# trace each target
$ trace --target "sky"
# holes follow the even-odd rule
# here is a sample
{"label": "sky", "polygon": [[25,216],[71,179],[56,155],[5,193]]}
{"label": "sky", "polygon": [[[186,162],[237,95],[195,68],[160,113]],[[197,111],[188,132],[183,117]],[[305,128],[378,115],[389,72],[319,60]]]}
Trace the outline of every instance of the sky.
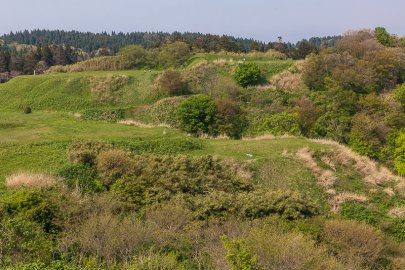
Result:
{"label": "sky", "polygon": [[405,36],[405,19],[402,14],[405,9],[405,1],[399,0],[278,0],[130,0],[0,0],[0,34],[7,33],[11,31],[39,29],[56,29],[98,32],[104,31],[129,32],[136,31],[195,32],[230,35],[251,38],[267,42],[276,40],[278,36],[282,36],[283,40],[293,42],[314,36],[322,36],[342,34],[349,30],[353,30],[383,26],[390,32],[401,36]]}

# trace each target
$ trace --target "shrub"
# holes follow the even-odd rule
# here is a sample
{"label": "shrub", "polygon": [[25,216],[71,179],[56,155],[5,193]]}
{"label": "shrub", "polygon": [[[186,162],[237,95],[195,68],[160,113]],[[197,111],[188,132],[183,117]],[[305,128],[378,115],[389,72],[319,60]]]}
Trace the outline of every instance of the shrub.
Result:
{"label": "shrub", "polygon": [[234,73],[234,78],[239,85],[243,87],[246,87],[250,85],[254,85],[258,83],[260,81],[261,77],[261,73],[260,69],[257,64],[253,63],[242,63],[237,66],[237,67]]}
{"label": "shrub", "polygon": [[184,101],[180,106],[178,110],[178,115],[180,119],[181,124],[181,128],[185,131],[194,134],[202,134],[204,133],[209,134],[213,134],[213,126],[215,122],[215,118],[216,108],[215,103],[213,99],[207,96],[201,95],[196,95],[198,96],[193,96]]}
{"label": "shrub", "polygon": [[47,233],[55,233],[59,231],[59,227],[54,222],[55,217],[58,210],[56,205],[49,201],[48,198],[43,190],[18,190],[3,199],[3,204],[0,210],[1,215],[7,215],[13,218],[15,217],[24,219],[24,221],[31,221],[37,223]]}
{"label": "shrub", "polygon": [[216,99],[216,116],[215,131],[220,134],[224,134],[230,137],[235,138],[240,138],[243,131],[247,125],[246,121],[243,116],[241,109],[237,103],[229,99]]}
{"label": "shrub", "polygon": [[299,128],[298,118],[297,114],[293,113],[281,112],[283,113],[276,114],[269,117],[265,118],[263,122],[259,128],[259,131],[264,132],[269,132],[275,135],[282,135],[287,134],[298,135],[300,131]]}
{"label": "shrub", "polygon": [[324,230],[324,238],[332,252],[344,261],[356,261],[364,266],[373,267],[377,266],[385,256],[387,251],[383,235],[371,226],[364,223],[360,223],[355,221],[344,221],[334,220],[326,222]]}
{"label": "shrub", "polygon": [[64,179],[65,184],[71,189],[76,189],[83,193],[92,192],[97,192],[103,190],[99,183],[96,181],[97,175],[94,169],[86,165],[82,164],[68,164],[63,167],[59,170],[57,174]]}
{"label": "shrub", "polygon": [[167,254],[155,253],[151,251],[136,257],[137,261],[131,266],[130,270],[153,270],[157,269],[162,270],[182,270],[193,269],[191,266],[183,262],[179,261],[179,255],[174,252],[171,252]]}
{"label": "shrub", "polygon": [[13,218],[2,218],[0,225],[0,263],[2,266],[11,265],[18,263],[29,263],[35,261],[48,263],[52,258],[52,240],[46,236],[39,225],[31,221],[18,217]]}
{"label": "shrub", "polygon": [[156,85],[157,91],[165,96],[174,96],[187,94],[187,85],[183,78],[182,74],[178,71],[174,70],[165,70],[156,80]]}
{"label": "shrub", "polygon": [[180,121],[177,113],[179,105],[188,98],[185,96],[178,96],[176,97],[169,97],[161,99],[141,112],[134,111],[134,117],[142,122],[155,125],[168,125],[175,128],[180,128]]}
{"label": "shrub", "polygon": [[117,149],[114,149],[102,152],[97,156],[97,170],[102,177],[102,183],[107,186],[111,185],[115,180],[121,177],[130,171],[131,171],[131,159],[128,153],[123,150]]}
{"label": "shrub", "polygon": [[228,164],[222,162],[210,156],[205,156],[193,158],[186,156],[135,156],[133,159],[133,171],[127,176],[116,181],[112,188],[121,198],[122,200],[134,203],[140,206],[154,203],[167,201],[177,194],[185,194],[192,195],[205,194],[215,190],[227,192],[248,191],[252,189],[252,185],[249,179],[245,179],[238,177]]}
{"label": "shrub", "polygon": [[137,45],[130,45],[120,49],[119,54],[120,55],[125,66],[129,68],[140,68],[146,66],[146,61],[147,53],[145,49],[141,46]]}
{"label": "shrub", "polygon": [[60,241],[61,251],[67,255],[74,250],[73,256],[81,258],[95,257],[99,262],[103,260],[111,263],[116,262],[131,262],[138,253],[149,249],[152,245],[154,238],[154,234],[152,230],[138,221],[127,217],[123,218],[106,213],[91,216],[80,225],[73,230],[67,233]]}
{"label": "shrub", "polygon": [[194,150],[198,150],[203,149],[203,145],[201,141],[193,138],[175,139],[163,138],[158,139],[146,140],[116,140],[110,142],[116,147],[123,148],[128,150],[135,154],[142,154],[149,153],[167,155],[171,154],[175,154],[187,152]]}
{"label": "shrub", "polygon": [[397,172],[401,175],[405,175],[405,133],[401,133],[396,140],[395,158],[394,163],[394,167]]}
{"label": "shrub", "polygon": [[232,215],[236,215],[243,218],[254,219],[266,217],[272,215],[278,215],[289,220],[293,220],[311,217],[320,213],[314,203],[297,193],[286,191],[276,191],[256,190],[252,192],[240,192],[232,194],[222,191],[213,191],[207,195],[198,197],[192,202],[196,215],[200,219],[207,219],[211,217],[220,217]]}
{"label": "shrub", "polygon": [[254,270],[258,269],[255,258],[253,258],[245,246],[244,242],[240,240],[229,240],[229,238],[224,235],[221,239],[224,246],[227,251],[226,258],[231,265],[231,270]]}
{"label": "shrub", "polygon": [[402,84],[401,86],[395,89],[394,94],[396,100],[401,103],[401,104],[405,109],[405,84]]}
{"label": "shrub", "polygon": [[26,106],[25,108],[24,106],[24,112],[25,114],[29,114],[32,113],[32,110],[30,106]]}
{"label": "shrub", "polygon": [[68,146],[68,158],[70,162],[75,163],[79,163],[91,166],[95,165],[96,158],[98,154],[102,151],[106,151],[107,150],[112,149],[112,145],[107,143],[92,141],[77,141]]}
{"label": "shrub", "polygon": [[81,115],[81,118],[85,120],[103,120],[108,121],[115,122],[125,117],[125,110],[121,109],[114,109],[110,110],[100,109],[90,109],[83,111]]}
{"label": "shrub", "polygon": [[357,269],[345,266],[338,262],[328,254],[324,247],[320,246],[313,240],[298,232],[286,232],[281,228],[270,225],[264,225],[266,226],[253,228],[245,237],[246,246],[251,254],[256,258],[259,269],[283,269],[287,270],[300,269],[321,269],[334,270]]}

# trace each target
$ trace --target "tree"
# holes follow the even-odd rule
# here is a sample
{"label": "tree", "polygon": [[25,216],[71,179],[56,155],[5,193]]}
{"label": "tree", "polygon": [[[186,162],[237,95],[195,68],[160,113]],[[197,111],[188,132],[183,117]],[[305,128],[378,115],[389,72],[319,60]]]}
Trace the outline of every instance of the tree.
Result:
{"label": "tree", "polygon": [[260,69],[257,64],[253,63],[243,63],[239,64],[234,73],[234,78],[239,85],[243,87],[246,87],[250,85],[254,85],[258,83],[260,81],[261,77],[261,73]]}
{"label": "tree", "polygon": [[216,107],[213,99],[207,96],[203,95],[199,95],[197,96],[193,96],[184,101],[180,106],[178,110],[178,115],[180,119],[181,124],[181,128],[185,131],[194,134],[213,134],[213,126],[215,122]]}
{"label": "tree", "polygon": [[120,50],[119,53],[123,59],[123,61],[126,67],[131,68],[140,68],[145,66],[146,64],[146,51],[142,46],[136,45],[132,45],[125,47]]}
{"label": "tree", "polygon": [[386,30],[384,27],[376,27],[375,30],[375,34],[378,41],[383,45],[387,47],[393,46],[392,45],[393,40],[391,36]]}
{"label": "tree", "polygon": [[6,72],[8,71],[10,58],[7,52],[3,51],[0,51],[0,73]]}
{"label": "tree", "polygon": [[215,101],[216,105],[216,116],[215,131],[220,134],[224,134],[230,137],[235,138],[240,138],[241,135],[245,127],[247,126],[246,119],[244,119],[241,108],[239,106],[236,102],[226,98],[222,98]]}
{"label": "tree", "polygon": [[170,96],[183,95],[187,93],[187,85],[183,78],[182,74],[178,71],[174,70],[166,70],[157,78],[156,83],[156,87],[159,92],[167,96]]}

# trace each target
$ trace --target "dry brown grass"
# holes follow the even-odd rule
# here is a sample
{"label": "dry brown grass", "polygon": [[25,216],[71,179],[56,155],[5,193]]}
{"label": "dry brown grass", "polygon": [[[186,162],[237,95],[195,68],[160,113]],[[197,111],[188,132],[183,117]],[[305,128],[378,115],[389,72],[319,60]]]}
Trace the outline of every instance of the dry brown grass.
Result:
{"label": "dry brown grass", "polygon": [[304,61],[298,61],[294,66],[287,70],[273,76],[270,83],[270,86],[274,88],[283,90],[287,92],[293,92],[300,91],[307,88],[306,87],[302,78],[302,62]]}
{"label": "dry brown grass", "polygon": [[119,124],[121,124],[135,126],[143,128],[148,128],[165,127],[170,128],[170,125],[164,124],[152,125],[154,124],[146,124],[139,121],[137,121],[133,119],[126,119],[118,121]]}
{"label": "dry brown grass", "polygon": [[[367,197],[358,194],[347,192],[337,193],[333,186],[338,179],[331,170],[325,170],[320,167],[316,162],[313,157],[313,155],[309,148],[306,147],[299,150],[296,154],[297,158],[301,160],[305,165],[314,175],[318,180],[318,184],[322,187],[324,191],[329,197],[329,204],[333,212],[336,213],[340,212],[342,204],[348,201],[352,201],[359,202],[363,203],[367,201]],[[333,163],[329,165],[334,165]]]}
{"label": "dry brown grass", "polygon": [[318,183],[323,187],[325,191],[329,190],[329,193],[337,179],[333,172],[329,170],[324,170],[318,166],[318,165],[313,158],[312,153],[309,148],[306,147],[299,150],[298,151],[296,155],[301,161],[303,161],[306,167],[311,170],[311,171],[315,176],[318,180]]}
{"label": "dry brown grass", "polygon": [[329,140],[317,139],[313,139],[312,141],[319,143],[336,147],[338,151],[336,151],[334,158],[339,164],[346,165],[354,164],[354,168],[363,174],[364,181],[376,185],[383,185],[384,183],[395,182],[396,184],[396,190],[401,192],[405,194],[403,187],[405,187],[405,178],[394,174],[387,168],[379,164],[375,161],[367,157],[362,156],[356,153],[349,148],[334,141]]}
{"label": "dry brown grass", "polygon": [[41,174],[26,172],[22,172],[10,176],[6,178],[6,182],[5,183],[6,187],[12,189],[25,187],[30,188],[49,188],[53,187],[57,184],[57,180],[58,179],[53,176],[45,174]]}
{"label": "dry brown grass", "polygon": [[255,136],[250,136],[242,137],[242,140],[253,141],[269,140],[274,139],[282,139],[293,138],[297,138],[296,136],[290,135],[287,134],[278,136],[271,134],[261,134],[263,135]]}
{"label": "dry brown grass", "polygon": [[391,197],[395,195],[395,191],[391,188],[385,188],[383,191],[384,193]]}
{"label": "dry brown grass", "polygon": [[393,218],[404,218],[405,216],[405,208],[403,205],[402,207],[398,206],[393,208],[388,212],[388,216],[392,217]]}

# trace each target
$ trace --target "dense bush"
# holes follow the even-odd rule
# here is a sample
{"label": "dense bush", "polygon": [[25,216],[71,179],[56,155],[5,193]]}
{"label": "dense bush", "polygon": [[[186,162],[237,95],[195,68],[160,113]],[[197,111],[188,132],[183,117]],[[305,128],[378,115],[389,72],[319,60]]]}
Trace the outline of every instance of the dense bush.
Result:
{"label": "dense bush", "polygon": [[259,132],[269,132],[275,135],[283,135],[285,134],[298,135],[300,131],[299,127],[298,118],[297,114],[291,113],[284,112],[277,114],[273,115],[264,119],[263,122],[259,128]]}
{"label": "dense bush", "polygon": [[131,158],[127,152],[123,150],[117,149],[111,149],[113,150],[108,150],[100,153],[97,157],[96,161],[97,165],[97,170],[101,177],[103,184],[107,186],[111,185],[115,180],[121,177],[131,170],[131,164],[132,166]]}
{"label": "dense bush", "polygon": [[396,88],[394,92],[394,95],[397,101],[401,103],[401,104],[405,109],[405,84],[400,85],[402,86]]}
{"label": "dense bush", "polygon": [[32,113],[32,110],[30,106],[26,106],[25,108],[24,106],[24,112],[25,114],[29,114]]}
{"label": "dense bush", "polygon": [[395,158],[394,163],[395,170],[401,175],[405,175],[405,133],[401,133],[399,137],[396,140]]}
{"label": "dense bush", "polygon": [[261,73],[260,69],[257,64],[253,63],[242,63],[237,66],[237,67],[234,73],[234,78],[239,85],[243,87],[246,87],[250,85],[254,85],[258,83],[260,81],[261,77]]}
{"label": "dense bush", "polygon": [[114,184],[112,188],[120,197],[122,200],[140,205],[150,204],[170,200],[175,194],[187,194],[192,195],[205,194],[212,191],[225,191],[223,192],[247,191],[253,189],[249,179],[238,177],[229,165],[218,160],[210,156],[206,156],[195,158],[184,156],[135,156],[133,159],[133,165],[131,170]]}
{"label": "dense bush", "polygon": [[97,155],[102,151],[106,151],[107,150],[112,149],[112,145],[107,143],[100,142],[94,141],[78,141],[69,145],[68,150],[68,158],[70,162],[75,163],[79,163],[91,166],[93,166],[95,163]]}
{"label": "dense bush", "polygon": [[296,232],[288,232],[279,227],[272,225],[266,225],[262,227],[258,226],[251,229],[245,237],[245,244],[248,250],[255,258],[259,269],[284,269],[288,270],[299,269],[322,269],[333,270],[360,269],[350,265],[344,265],[331,256],[323,246],[319,246],[315,241],[300,233]]}
{"label": "dense bush", "polygon": [[97,192],[102,190],[101,186],[97,180],[97,175],[94,169],[87,165],[81,164],[68,164],[58,170],[58,175],[63,178],[64,182],[67,186],[69,188],[73,190],[77,190],[83,193],[93,192]]}
{"label": "dense bush", "polygon": [[83,111],[81,115],[81,118],[85,120],[103,120],[110,121],[114,122],[124,118],[125,116],[125,110],[121,109],[104,110],[102,109],[90,109]]}
{"label": "dense bush", "polygon": [[183,102],[180,106],[178,110],[178,115],[180,119],[181,123],[181,128],[185,131],[194,134],[212,134],[214,130],[216,107],[215,103],[213,99],[207,96],[201,95],[192,96]]}
{"label": "dense bush", "polygon": [[40,225],[34,222],[25,219],[21,217],[15,217],[13,218],[7,217],[1,219],[0,228],[0,265],[5,266],[20,263],[29,263],[35,261],[43,262],[47,263],[52,260],[52,253],[53,249],[52,240],[45,234]]}
{"label": "dense bush", "polygon": [[158,68],[179,67],[183,65],[188,59],[191,55],[191,49],[187,43],[181,42],[173,42],[164,44],[158,48],[154,48],[144,49],[143,47],[135,45],[131,45],[120,49],[119,55],[120,55],[125,66],[131,68]]}
{"label": "dense bush", "polygon": [[198,197],[192,203],[195,211],[198,218],[205,219],[212,217],[220,217],[232,215],[236,215],[243,218],[254,219],[266,217],[272,215],[278,215],[284,218],[291,220],[306,218],[317,215],[319,211],[313,202],[302,196],[301,194],[288,191],[276,191],[256,190],[252,192],[241,192],[233,194],[219,191],[212,192],[205,196]]}
{"label": "dense bush", "polygon": [[366,267],[376,267],[383,262],[382,259],[387,255],[388,249],[387,249],[383,235],[371,226],[364,223],[360,223],[355,221],[341,221],[336,220],[332,221],[328,221],[325,225],[324,234],[324,240],[328,243],[330,250],[345,262],[355,261]]}
{"label": "dense bush", "polygon": [[180,139],[176,138],[174,139],[164,138],[155,139],[145,140],[141,139],[123,140],[114,140],[110,143],[116,147],[131,151],[134,154],[143,154],[147,153],[160,154],[166,155],[183,153],[194,150],[198,150],[203,149],[204,146],[202,142],[196,139],[192,138],[184,138]]}
{"label": "dense bush", "polygon": [[243,115],[243,113],[239,105],[235,102],[229,99],[218,99],[215,101],[216,105],[216,113],[215,132],[220,134],[224,134],[230,137],[235,138],[239,138],[247,125],[246,120]]}
{"label": "dense bush", "polygon": [[164,95],[165,96],[175,96],[187,94],[188,90],[187,88],[187,84],[184,79],[182,75],[179,71],[173,70],[165,70],[156,80],[156,84],[155,86],[158,92]]}

